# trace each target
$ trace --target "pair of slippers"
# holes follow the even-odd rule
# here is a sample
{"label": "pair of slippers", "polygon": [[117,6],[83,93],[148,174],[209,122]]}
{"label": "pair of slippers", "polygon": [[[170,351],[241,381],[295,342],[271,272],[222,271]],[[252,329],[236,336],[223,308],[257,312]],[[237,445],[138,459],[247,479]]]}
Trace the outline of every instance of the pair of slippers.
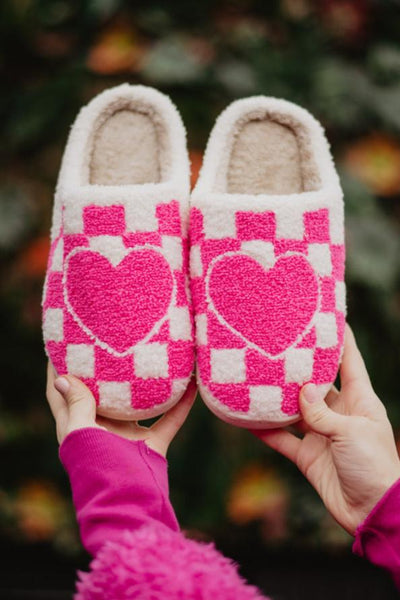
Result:
{"label": "pair of slippers", "polygon": [[254,428],[283,426],[299,419],[298,394],[304,382],[314,382],[325,395],[336,377],[343,347],[345,316],[343,195],[322,127],[307,111],[287,101],[259,96],[233,102],[218,118],[208,143],[200,176],[191,195],[189,184],[190,170],[183,123],[170,98],[151,88],[125,84],[101,93],[82,109],[73,125],[65,151],[55,196],[50,252],[43,299],[43,328],[46,351],[58,374],[71,373],[83,380],[96,397],[99,414],[113,418],[138,420],[157,416],[178,402],[189,383],[196,356],[198,385],[203,400],[217,416],[235,425]]}

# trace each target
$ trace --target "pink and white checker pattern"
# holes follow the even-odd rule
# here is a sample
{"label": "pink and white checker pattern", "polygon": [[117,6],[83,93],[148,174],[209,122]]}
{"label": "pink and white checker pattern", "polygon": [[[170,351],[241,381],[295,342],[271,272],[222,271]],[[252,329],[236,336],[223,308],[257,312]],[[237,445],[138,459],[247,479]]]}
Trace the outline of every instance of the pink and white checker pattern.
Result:
{"label": "pink and white checker pattern", "polygon": [[[85,382],[94,394],[101,413],[119,418],[145,418],[158,414],[179,400],[192,373],[194,358],[192,313],[188,295],[188,254],[187,239],[183,232],[179,201],[174,200],[164,203],[148,203],[146,218],[140,220],[125,202],[103,205],[84,203],[79,206],[66,203],[63,229],[51,246],[44,292],[43,311],[43,327],[46,351],[57,372],[74,374]],[[137,225],[144,222],[147,231],[140,231]]]}
{"label": "pink and white checker pattern", "polygon": [[286,211],[270,210],[254,212],[229,208],[226,199],[226,217],[209,205],[205,211],[195,205],[191,210],[191,288],[195,314],[198,376],[202,397],[212,410],[229,421],[244,425],[246,421],[275,424],[293,421],[298,411],[298,398],[301,384],[312,381],[326,391],[335,379],[343,347],[345,319],[345,304],[343,227],[340,207]]}

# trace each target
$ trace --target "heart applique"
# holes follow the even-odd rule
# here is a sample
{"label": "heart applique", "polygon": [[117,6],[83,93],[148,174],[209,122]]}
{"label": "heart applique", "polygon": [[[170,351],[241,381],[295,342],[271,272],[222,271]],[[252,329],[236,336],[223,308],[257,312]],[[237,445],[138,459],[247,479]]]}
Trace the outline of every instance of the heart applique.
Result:
{"label": "heart applique", "polygon": [[132,250],[115,267],[100,253],[87,249],[80,249],[72,251],[68,258],[65,276],[66,303],[71,313],[83,329],[109,350],[121,355],[127,352],[137,343],[153,332],[160,321],[167,313],[172,297],[174,284],[171,270],[165,257],[158,250],[140,247]]}
{"label": "heart applique", "polygon": [[259,262],[245,254],[236,253],[220,256],[211,266],[208,276],[208,294],[212,307],[224,324],[263,353],[275,357],[281,354],[304,335],[313,318],[318,307],[319,289],[317,276],[306,258],[299,254],[288,254],[278,258],[273,267],[266,271]]}

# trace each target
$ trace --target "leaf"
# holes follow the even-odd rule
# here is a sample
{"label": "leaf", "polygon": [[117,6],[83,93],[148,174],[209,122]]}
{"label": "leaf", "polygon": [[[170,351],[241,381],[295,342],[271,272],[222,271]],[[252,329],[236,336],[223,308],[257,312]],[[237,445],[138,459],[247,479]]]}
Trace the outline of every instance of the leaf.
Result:
{"label": "leaf", "polygon": [[254,93],[257,83],[254,71],[250,65],[242,61],[234,60],[230,60],[218,65],[216,69],[216,78],[227,90],[235,95],[242,95]]}
{"label": "leaf", "polygon": [[378,77],[381,82],[391,83],[394,79],[399,81],[400,77],[400,49],[394,45],[384,44],[379,44],[371,49],[368,58],[368,64],[370,68],[374,73],[375,77]]}
{"label": "leaf", "polygon": [[367,215],[374,216],[380,212],[375,197],[367,187],[358,179],[350,175],[346,170],[339,167],[338,171],[340,178],[341,185],[343,190],[346,215]]}
{"label": "leaf", "polygon": [[386,88],[375,88],[374,93],[371,93],[371,105],[384,122],[388,125],[400,131],[400,83]]}
{"label": "leaf", "polygon": [[87,9],[90,14],[98,18],[104,19],[108,18],[114,14],[121,5],[121,0],[89,0],[87,4]]}
{"label": "leaf", "polygon": [[348,276],[351,280],[359,282],[376,289],[384,291],[394,290],[400,269],[400,237],[398,229],[385,215],[376,213],[350,216],[346,221],[347,269]]}
{"label": "leaf", "polygon": [[317,110],[322,116],[333,124],[347,130],[352,130],[360,124],[365,118],[362,105],[360,103],[360,98],[365,94],[365,90],[368,85],[363,73],[354,68],[350,68],[347,64],[340,60],[330,58],[322,61],[316,70],[313,83],[314,101]]}
{"label": "leaf", "polygon": [[189,45],[183,36],[177,35],[170,35],[156,43],[143,59],[141,70],[143,76],[147,79],[158,84],[178,84],[191,83],[201,78],[204,72],[204,65],[200,59],[191,51]]}
{"label": "leaf", "polygon": [[24,238],[26,234],[32,227],[33,213],[33,208],[31,203],[24,191],[20,188],[9,186],[0,187],[0,212],[1,216],[0,223],[0,251],[7,251],[15,249]]}

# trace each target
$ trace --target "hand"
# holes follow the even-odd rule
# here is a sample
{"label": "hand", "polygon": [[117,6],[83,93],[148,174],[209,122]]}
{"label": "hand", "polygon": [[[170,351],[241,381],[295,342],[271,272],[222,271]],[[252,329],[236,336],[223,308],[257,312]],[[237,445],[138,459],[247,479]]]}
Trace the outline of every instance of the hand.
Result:
{"label": "hand", "polygon": [[344,353],[340,372],[341,390],[332,389],[323,401],[315,385],[309,384],[303,387],[300,397],[300,407],[303,420],[296,424],[297,429],[305,435],[301,438],[284,429],[258,430],[252,432],[268,445],[294,462],[319,494],[330,513],[351,535],[391,485],[400,478],[400,461],[396,448],[393,432],[384,406],[374,392],[364,363],[357,346],[351,328],[346,326]]}
{"label": "hand", "polygon": [[113,433],[130,440],[142,440],[152,449],[162,455],[166,456],[169,445],[186,419],[194,402],[197,390],[195,382],[191,380],[187,389],[181,400],[150,427],[141,426],[132,421],[121,421],[107,418],[96,415],[96,405],[94,397],[88,388],[77,378],[71,375],[66,375],[56,378],[53,366],[49,362],[47,372],[47,399],[56,424],[58,442],[61,444],[67,435],[73,431],[78,429],[90,427],[102,429]]}

